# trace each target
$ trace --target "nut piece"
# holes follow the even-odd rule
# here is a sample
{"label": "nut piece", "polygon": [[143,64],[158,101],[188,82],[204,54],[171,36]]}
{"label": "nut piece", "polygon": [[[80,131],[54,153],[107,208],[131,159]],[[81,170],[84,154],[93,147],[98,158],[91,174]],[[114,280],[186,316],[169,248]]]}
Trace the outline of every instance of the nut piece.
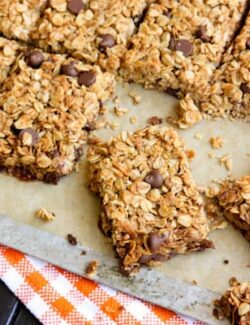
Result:
{"label": "nut piece", "polygon": [[98,262],[94,260],[95,261],[91,261],[88,265],[85,271],[85,274],[91,277],[94,276],[97,270],[99,262],[98,264]]}
{"label": "nut piece", "polygon": [[47,211],[45,208],[39,208],[35,213],[35,215],[36,217],[41,219],[47,222],[52,221],[55,219],[55,214],[52,212]]}

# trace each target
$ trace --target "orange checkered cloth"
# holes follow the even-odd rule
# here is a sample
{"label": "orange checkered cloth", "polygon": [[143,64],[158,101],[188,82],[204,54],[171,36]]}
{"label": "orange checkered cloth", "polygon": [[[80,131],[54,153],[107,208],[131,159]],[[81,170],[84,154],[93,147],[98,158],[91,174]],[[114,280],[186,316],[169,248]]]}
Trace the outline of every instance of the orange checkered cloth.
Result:
{"label": "orange checkered cloth", "polygon": [[135,325],[160,325],[164,324],[179,325],[185,324],[200,325],[205,325],[204,323],[185,318],[170,311],[129,296],[89,280],[65,271],[47,263],[14,250],[6,247],[0,246],[0,278],[10,289],[43,324],[48,325],[70,324],[75,325]]}

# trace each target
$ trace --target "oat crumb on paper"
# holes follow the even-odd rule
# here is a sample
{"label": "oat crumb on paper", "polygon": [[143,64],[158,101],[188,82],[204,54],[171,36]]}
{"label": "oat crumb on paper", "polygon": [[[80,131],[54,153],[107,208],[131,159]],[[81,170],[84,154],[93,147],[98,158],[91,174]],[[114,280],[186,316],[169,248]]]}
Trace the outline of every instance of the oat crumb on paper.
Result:
{"label": "oat crumb on paper", "polygon": [[195,139],[199,140],[203,139],[203,135],[200,133],[195,133],[194,136]]}
{"label": "oat crumb on paper", "polygon": [[190,150],[186,150],[185,152],[187,156],[188,159],[190,160],[194,159],[196,155],[196,151],[192,149],[188,149]]}
{"label": "oat crumb on paper", "polygon": [[128,113],[128,109],[126,108],[119,107],[115,106],[114,108],[114,112],[116,116],[121,117]]}
{"label": "oat crumb on paper", "polygon": [[137,117],[135,116],[131,116],[129,120],[131,124],[136,124],[137,121]]}
{"label": "oat crumb on paper", "polygon": [[53,221],[55,218],[55,214],[52,212],[50,212],[44,208],[39,208],[35,213],[35,215],[36,217],[41,219],[42,220],[49,222],[49,221]]}
{"label": "oat crumb on paper", "polygon": [[133,102],[133,104],[137,105],[138,104],[140,103],[142,98],[141,95],[140,95],[135,92],[131,91],[127,94],[132,98]]}
{"label": "oat crumb on paper", "polygon": [[230,154],[226,154],[228,155],[225,155],[221,157],[218,158],[219,160],[220,165],[224,165],[225,168],[229,171],[233,170],[232,169],[232,159]]}
{"label": "oat crumb on paper", "polygon": [[208,156],[210,159],[214,159],[216,155],[215,154],[214,152],[208,152]]}
{"label": "oat crumb on paper", "polygon": [[212,148],[214,149],[218,149],[223,148],[221,147],[225,144],[225,140],[222,137],[218,136],[214,137],[211,137],[209,141]]}
{"label": "oat crumb on paper", "polygon": [[86,275],[90,276],[90,277],[95,275],[95,274],[97,270],[99,262],[98,264],[98,262],[94,260],[95,261],[91,261],[88,265],[85,271]]}

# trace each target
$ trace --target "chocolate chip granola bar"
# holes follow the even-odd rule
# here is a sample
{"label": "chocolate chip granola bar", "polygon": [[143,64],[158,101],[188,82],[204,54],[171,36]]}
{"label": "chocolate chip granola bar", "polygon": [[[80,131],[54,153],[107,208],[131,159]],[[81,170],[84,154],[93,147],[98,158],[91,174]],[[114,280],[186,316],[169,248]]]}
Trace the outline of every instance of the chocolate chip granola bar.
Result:
{"label": "chocolate chip granola bar", "polygon": [[200,251],[214,245],[207,239],[208,227],[203,208],[203,201],[196,186],[192,180],[182,140],[174,130],[155,126],[150,126],[132,133],[126,132],[106,143],[101,142],[90,146],[88,153],[88,160],[90,164],[90,177],[89,182],[91,190],[102,198],[102,211],[100,219],[100,225],[104,233],[111,238],[116,251],[121,259],[121,266],[123,271],[128,274],[132,274],[137,271],[142,264],[153,265],[169,259],[176,254],[183,254],[194,251]]}
{"label": "chocolate chip granola bar", "polygon": [[0,165],[2,169],[22,179],[38,179],[48,183],[57,183],[60,177],[69,174],[75,167],[83,152],[83,145],[86,141],[88,125],[94,121],[98,114],[103,102],[109,98],[114,89],[114,79],[111,74],[102,72],[98,66],[91,66],[64,56],[43,53],[39,50],[30,50],[18,59],[3,87],[3,91],[0,95]]}
{"label": "chocolate chip granola bar", "polygon": [[231,180],[225,181],[222,185],[220,192],[218,195],[219,205],[222,207],[224,215],[230,223],[231,223],[242,232],[246,239],[250,241],[250,176],[245,176],[238,180]]}
{"label": "chocolate chip granola bar", "polygon": [[113,0],[91,0],[87,1],[79,0],[51,0],[37,28],[32,35],[33,40],[41,47],[46,50],[51,50],[55,52],[62,53],[68,52],[72,55],[92,63],[97,61],[104,67],[110,70],[117,70],[120,64],[120,60],[126,48],[128,38],[135,32],[137,24],[147,5],[150,0],[125,0],[121,1]]}
{"label": "chocolate chip granola bar", "polygon": [[0,88],[1,86],[5,80],[18,55],[18,54],[22,47],[21,45],[14,41],[11,41],[4,38],[0,37]]}
{"label": "chocolate chip granola bar", "polygon": [[231,322],[232,325],[246,325],[250,324],[250,283],[246,282],[240,283],[233,277],[230,281],[230,286],[231,286],[221,298],[215,301],[214,317],[221,319],[228,318]]}
{"label": "chocolate chip granola bar", "polygon": [[219,69],[215,71],[211,84],[207,84],[203,91],[202,96],[195,98],[195,96],[188,94],[184,99],[180,101],[179,112],[180,118],[179,125],[183,127],[191,126],[200,120],[203,114],[213,117],[230,117],[244,120],[248,122],[250,121],[250,14],[248,14],[245,24],[240,33],[236,38],[232,45],[224,56],[222,65]]}
{"label": "chocolate chip granola bar", "polygon": [[13,0],[9,1],[5,0],[0,0],[0,33],[9,38],[13,38],[18,39],[25,41],[29,41],[29,35],[32,30],[35,26],[39,18],[41,13],[47,4],[47,0]]}
{"label": "chocolate chip granola bar", "polygon": [[147,88],[165,91],[180,97],[189,91],[195,94],[199,91],[200,93],[212,76],[214,71],[220,62],[225,48],[231,40],[238,27],[246,6],[247,1],[243,0],[221,2],[195,1],[179,0],[181,1],[162,0],[157,4],[152,4],[140,26],[138,33],[131,38],[130,44],[130,48],[125,54],[121,72],[122,76],[127,80],[136,82],[141,84]]}

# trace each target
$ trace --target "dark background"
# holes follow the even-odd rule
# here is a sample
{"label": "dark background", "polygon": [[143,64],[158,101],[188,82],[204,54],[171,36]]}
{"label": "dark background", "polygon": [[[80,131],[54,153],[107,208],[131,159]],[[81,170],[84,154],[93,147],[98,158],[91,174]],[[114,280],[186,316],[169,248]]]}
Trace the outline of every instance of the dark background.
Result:
{"label": "dark background", "polygon": [[1,280],[0,281],[0,325],[40,325],[40,323],[19,301],[9,290]]}

